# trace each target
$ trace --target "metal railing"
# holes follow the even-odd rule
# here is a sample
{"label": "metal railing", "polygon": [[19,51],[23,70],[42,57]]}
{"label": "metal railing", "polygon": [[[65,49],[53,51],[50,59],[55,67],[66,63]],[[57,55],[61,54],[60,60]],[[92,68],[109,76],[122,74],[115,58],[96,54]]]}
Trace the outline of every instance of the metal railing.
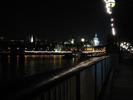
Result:
{"label": "metal railing", "polygon": [[93,60],[87,60],[83,62],[72,68],[70,68],[52,76],[42,81],[23,89],[22,90],[8,96],[7,96],[6,100],[12,99],[13,100],[97,100],[105,83],[107,79],[111,68],[110,65],[110,57],[106,56],[101,57],[93,58]]}

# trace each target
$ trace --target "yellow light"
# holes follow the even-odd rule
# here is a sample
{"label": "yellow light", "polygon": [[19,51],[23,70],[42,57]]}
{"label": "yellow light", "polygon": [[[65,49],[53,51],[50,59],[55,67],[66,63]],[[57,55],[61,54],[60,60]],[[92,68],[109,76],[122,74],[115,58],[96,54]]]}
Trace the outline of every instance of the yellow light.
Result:
{"label": "yellow light", "polygon": [[113,7],[111,8],[115,7],[115,3],[110,3],[110,7]]}
{"label": "yellow light", "polygon": [[115,0],[104,0],[105,5],[107,13],[110,14],[112,14],[112,8],[115,7]]}
{"label": "yellow light", "polygon": [[115,7],[115,0],[104,0],[105,4],[112,8]]}

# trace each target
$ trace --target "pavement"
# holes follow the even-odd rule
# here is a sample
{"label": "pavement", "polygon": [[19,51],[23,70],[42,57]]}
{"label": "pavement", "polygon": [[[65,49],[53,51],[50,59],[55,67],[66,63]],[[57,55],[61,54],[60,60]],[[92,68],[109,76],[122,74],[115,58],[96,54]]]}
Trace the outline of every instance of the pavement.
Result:
{"label": "pavement", "polygon": [[106,97],[106,100],[133,100],[133,56],[129,56],[131,57],[127,57],[122,59],[121,60],[119,64],[115,69],[114,67],[114,74],[112,80],[112,82],[110,90],[110,95],[107,99]]}

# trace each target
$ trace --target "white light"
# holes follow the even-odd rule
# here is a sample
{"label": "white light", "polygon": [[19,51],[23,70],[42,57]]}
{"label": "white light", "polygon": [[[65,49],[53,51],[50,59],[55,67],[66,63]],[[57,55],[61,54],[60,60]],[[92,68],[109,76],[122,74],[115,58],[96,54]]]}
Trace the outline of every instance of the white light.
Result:
{"label": "white light", "polygon": [[128,48],[129,47],[124,48],[127,50]]}
{"label": "white light", "polygon": [[122,48],[124,44],[122,43],[120,45]]}
{"label": "white light", "polygon": [[104,0],[105,3],[107,3],[107,0]]}
{"label": "white light", "polygon": [[115,28],[113,26],[112,31],[112,35],[115,36],[116,34]]}
{"label": "white light", "polygon": [[74,44],[74,39],[72,39],[71,42],[71,44]]}
{"label": "white light", "polygon": [[126,42],[123,43],[126,44]]}
{"label": "white light", "polygon": [[114,27],[114,24],[112,22],[111,27]]}
{"label": "white light", "polygon": [[122,48],[126,48],[125,44],[124,46],[123,44]]}
{"label": "white light", "polygon": [[129,46],[131,44],[128,43],[125,45]]}
{"label": "white light", "polygon": [[115,19],[111,18],[111,22],[115,21],[113,20]]}
{"label": "white light", "polygon": [[115,0],[104,0],[106,10],[108,14],[112,14],[112,8],[115,7]]}
{"label": "white light", "polygon": [[112,14],[112,9],[111,9],[109,4],[106,4],[106,9],[108,14]]}
{"label": "white light", "polygon": [[[57,53],[54,51],[31,51],[25,50],[26,53]],[[72,51],[57,51],[60,53],[72,53]]]}
{"label": "white light", "polygon": [[31,43],[35,42],[34,41],[33,38],[33,34],[31,37]]}
{"label": "white light", "polygon": [[85,39],[83,38],[81,38],[81,42],[85,42]]}

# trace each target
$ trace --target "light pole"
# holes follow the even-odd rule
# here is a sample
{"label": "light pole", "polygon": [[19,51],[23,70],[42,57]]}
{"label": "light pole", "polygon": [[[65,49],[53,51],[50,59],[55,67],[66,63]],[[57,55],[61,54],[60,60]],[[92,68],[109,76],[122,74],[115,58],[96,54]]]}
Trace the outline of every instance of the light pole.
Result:
{"label": "light pole", "polygon": [[[81,38],[82,45],[81,43],[82,47],[83,48],[84,48],[84,44],[86,40],[84,39],[86,38]],[[82,48],[82,50],[83,50],[83,49]]]}
{"label": "light pole", "polygon": [[113,11],[112,9],[114,8],[116,3],[115,4],[115,0],[104,0],[106,11],[108,15],[109,13],[111,23],[112,35],[115,36],[116,34],[115,26],[114,23],[114,19],[112,15]]}
{"label": "light pole", "polygon": [[[109,43],[112,43],[108,45],[112,45],[112,50],[114,48],[114,46],[116,46],[116,44],[118,40],[117,40],[117,37],[116,37],[116,28],[115,28],[114,18],[113,18],[113,9],[115,6],[116,4],[115,0],[104,0],[105,7],[107,14],[109,14],[109,18],[110,18],[111,37],[112,37],[111,41],[109,40]],[[113,44],[112,44],[113,43]]]}

